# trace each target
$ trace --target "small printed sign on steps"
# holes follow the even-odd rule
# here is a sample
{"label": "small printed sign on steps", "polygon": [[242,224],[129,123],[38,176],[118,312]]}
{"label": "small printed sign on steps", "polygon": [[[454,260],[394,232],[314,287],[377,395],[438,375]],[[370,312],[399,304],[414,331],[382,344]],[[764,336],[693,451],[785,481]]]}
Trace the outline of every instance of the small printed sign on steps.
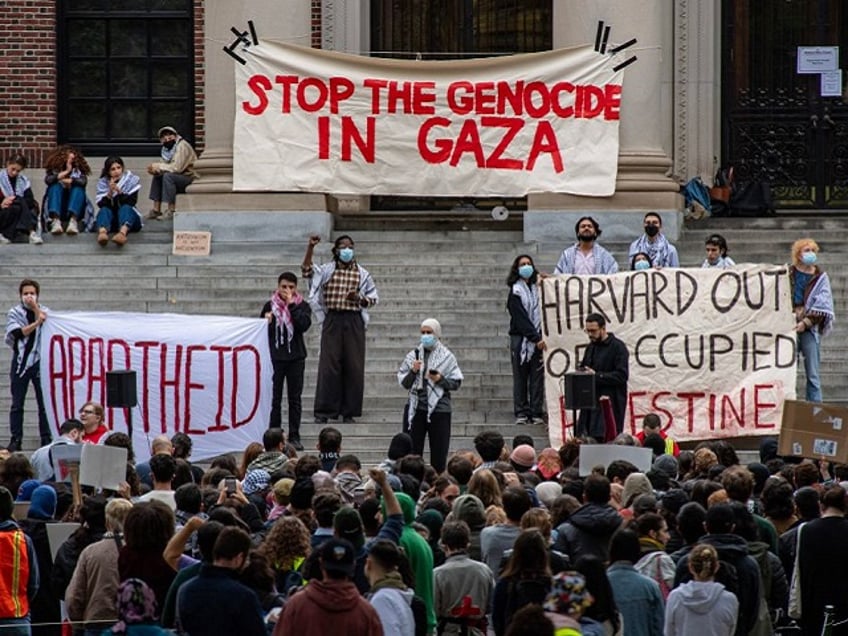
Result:
{"label": "small printed sign on steps", "polygon": [[211,232],[207,231],[176,231],[173,235],[173,244],[172,255],[195,256],[209,256],[211,247]]}

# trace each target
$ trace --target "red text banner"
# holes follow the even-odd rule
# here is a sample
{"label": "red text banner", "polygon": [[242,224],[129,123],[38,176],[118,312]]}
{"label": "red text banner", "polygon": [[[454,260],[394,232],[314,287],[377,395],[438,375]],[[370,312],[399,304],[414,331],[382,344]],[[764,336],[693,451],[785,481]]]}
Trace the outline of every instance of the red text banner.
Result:
{"label": "red text banner", "polygon": [[[106,405],[107,390],[106,371],[127,369],[136,371],[138,405],[132,412],[133,440],[137,456],[145,457],[153,436],[185,432],[193,438],[193,459],[206,459],[225,452],[242,450],[249,442],[261,440],[269,419],[272,375],[267,336],[267,324],[264,320],[216,316],[193,316],[173,314],[93,313],[51,313],[41,332],[41,381],[48,417],[54,430],[66,419],[75,417],[84,402],[93,401]],[[127,432],[128,412],[122,408],[108,408],[105,422],[111,429]]]}
{"label": "red text banner", "polygon": [[796,370],[796,340],[787,267],[767,265],[740,265],[733,269],[658,269],[605,276],[558,276],[545,279],[541,286],[543,336],[547,344],[544,358],[550,434],[554,445],[572,434],[570,413],[563,410],[563,375],[576,369],[589,342],[583,330],[586,315],[599,312],[606,318],[608,330],[627,345],[629,352],[629,389],[624,432],[639,432],[643,416],[651,412],[658,414],[668,435],[680,441],[774,434],[779,433],[783,400],[795,398]]}
{"label": "red text banner", "polygon": [[531,192],[560,192],[589,196],[613,195],[617,171],[623,71],[612,70],[619,60],[586,47],[504,57],[457,61],[405,61],[347,55],[264,40],[244,52],[246,64],[235,64],[234,190],[244,191],[298,191],[388,195],[521,196]]}

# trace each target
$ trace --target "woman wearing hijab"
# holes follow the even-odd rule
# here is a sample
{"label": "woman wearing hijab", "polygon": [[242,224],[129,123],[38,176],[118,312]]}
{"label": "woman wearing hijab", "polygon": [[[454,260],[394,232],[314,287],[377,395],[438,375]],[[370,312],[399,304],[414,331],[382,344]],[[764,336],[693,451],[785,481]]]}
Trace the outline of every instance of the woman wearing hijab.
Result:
{"label": "woman wearing hijab", "polygon": [[399,384],[409,392],[409,399],[404,412],[404,430],[412,436],[414,454],[423,455],[425,437],[429,434],[430,462],[439,474],[445,470],[450,441],[451,417],[451,392],[459,389],[463,376],[453,353],[441,343],[442,326],[436,319],[428,318],[422,322],[420,329],[421,337],[420,344],[406,355],[397,374]]}
{"label": "woman wearing hijab", "polygon": [[541,331],[541,315],[538,291],[538,273],[530,255],[522,254],[514,260],[507,279],[507,284],[510,288],[507,304],[507,309],[510,315],[509,336],[513,375],[513,393],[515,424],[519,425],[536,423],[544,424],[547,418],[544,408],[544,377],[542,355],[545,345]]}

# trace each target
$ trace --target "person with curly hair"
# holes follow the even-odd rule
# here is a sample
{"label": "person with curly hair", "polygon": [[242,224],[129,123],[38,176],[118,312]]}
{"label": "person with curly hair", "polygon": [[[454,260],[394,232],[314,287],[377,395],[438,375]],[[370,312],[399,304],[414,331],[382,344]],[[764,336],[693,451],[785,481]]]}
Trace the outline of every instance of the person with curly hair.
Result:
{"label": "person with curly hair", "polygon": [[275,572],[275,581],[278,592],[285,594],[292,588],[302,584],[303,578],[300,574],[300,568],[311,552],[310,532],[301,520],[294,516],[283,516],[275,521],[265,539],[258,549],[268,560]]}
{"label": "person with curly hair", "polygon": [[125,168],[123,158],[116,156],[111,156],[106,159],[96,186],[96,199],[98,210],[96,222],[98,230],[97,243],[104,248],[109,240],[109,232],[113,232],[112,241],[120,248],[127,242],[129,233],[141,231],[142,225],[142,217],[136,206],[141,185],[139,177]]}
{"label": "person with curly hair", "polygon": [[90,168],[82,153],[71,145],[60,145],[48,154],[45,160],[45,183],[47,187],[43,208],[51,235],[60,235],[66,232],[70,237],[79,233],[81,223],[85,224],[84,216],[90,205],[87,200],[86,189]]}

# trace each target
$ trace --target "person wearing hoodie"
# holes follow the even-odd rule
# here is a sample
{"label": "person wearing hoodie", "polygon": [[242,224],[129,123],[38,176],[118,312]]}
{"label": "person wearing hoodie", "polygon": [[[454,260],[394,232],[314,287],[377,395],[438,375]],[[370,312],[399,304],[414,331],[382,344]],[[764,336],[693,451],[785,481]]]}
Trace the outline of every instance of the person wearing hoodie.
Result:
{"label": "person wearing hoodie", "polygon": [[[725,561],[735,569],[736,590],[729,590],[736,595],[739,602],[739,617],[735,632],[737,636],[747,635],[757,623],[760,598],[760,572],[758,564],[749,554],[747,542],[737,534],[735,516],[731,505],[723,503],[711,506],[707,511],[705,526],[708,533],[701,539],[701,543],[712,545],[716,550],[722,565]],[[689,567],[689,556],[679,559],[676,571],[674,588],[692,579]]]}
{"label": "person wearing hoodie", "polygon": [[495,581],[491,570],[484,564],[470,559],[467,551],[470,540],[470,530],[465,522],[461,521],[447,522],[442,531],[442,541],[447,557],[445,563],[434,570],[434,604],[439,626],[438,634],[455,635],[468,633],[473,636],[480,636],[486,634],[485,614],[493,597]]}
{"label": "person wearing hoodie", "polygon": [[415,520],[416,502],[408,495],[404,493],[397,493],[397,498],[404,515],[404,527],[400,537],[399,544],[407,556],[413,574],[415,594],[424,601],[426,607],[428,630],[434,632],[437,625],[436,616],[434,608],[433,583],[433,554],[427,542],[412,525]]}
{"label": "person wearing hoodie", "polygon": [[584,504],[573,513],[557,529],[557,538],[553,548],[569,556],[572,562],[583,556],[595,556],[603,561],[607,561],[610,538],[622,524],[622,519],[618,512],[609,504],[610,494],[610,482],[606,477],[592,474],[586,478],[584,486]]}
{"label": "person wearing hoodie", "polygon": [[[38,563],[39,575],[49,581],[53,564],[46,524],[54,522],[57,500],[57,494],[53,487],[46,485],[40,485],[32,492],[27,518],[19,521],[19,526],[32,541]],[[56,623],[60,621],[59,599],[53,592],[49,585],[42,585],[31,602],[30,607],[33,626],[32,635],[48,635],[53,633],[53,626],[39,626],[40,623]]]}
{"label": "person wearing hoodie", "polygon": [[0,561],[0,632],[11,634],[30,634],[30,605],[35,597],[39,588],[39,573],[37,557],[32,541],[20,528],[12,518],[14,503],[12,494],[5,486],[0,486],[0,553],[3,557]]}
{"label": "person wearing hoodie", "polygon": [[713,579],[720,566],[717,550],[710,544],[699,544],[692,549],[688,561],[688,567],[693,579],[673,590],[669,596],[665,616],[665,636],[686,636],[697,633],[701,636],[731,636],[735,633],[739,606],[738,598]]}
{"label": "person wearing hoodie", "polygon": [[295,633],[301,636],[324,636],[335,633],[343,633],[347,636],[382,636],[384,632],[379,614],[371,604],[362,597],[352,581],[356,560],[354,547],[348,540],[332,538],[324,542],[319,549],[319,562],[322,576],[320,580],[315,579],[289,599],[283,609],[273,633],[274,636],[287,636]]}
{"label": "person wearing hoodie", "polygon": [[415,623],[412,607],[414,592],[406,586],[399,571],[402,555],[397,545],[389,540],[378,540],[372,544],[366,560],[365,571],[371,591],[367,598],[377,612],[383,627],[383,633],[387,636],[415,636]]}

